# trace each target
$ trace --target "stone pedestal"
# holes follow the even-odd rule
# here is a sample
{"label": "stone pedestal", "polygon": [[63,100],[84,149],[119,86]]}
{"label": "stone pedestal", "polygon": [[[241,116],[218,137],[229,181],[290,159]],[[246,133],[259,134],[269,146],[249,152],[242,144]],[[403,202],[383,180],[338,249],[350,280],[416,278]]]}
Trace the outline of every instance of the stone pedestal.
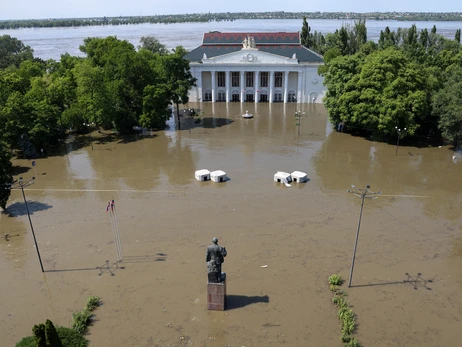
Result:
{"label": "stone pedestal", "polygon": [[207,283],[207,306],[208,310],[215,310],[224,311],[226,308],[226,277],[222,283]]}

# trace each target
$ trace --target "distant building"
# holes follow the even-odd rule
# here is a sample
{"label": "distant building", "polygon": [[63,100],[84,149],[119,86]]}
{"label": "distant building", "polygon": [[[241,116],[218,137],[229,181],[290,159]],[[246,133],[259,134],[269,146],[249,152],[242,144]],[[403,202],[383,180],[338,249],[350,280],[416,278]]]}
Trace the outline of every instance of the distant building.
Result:
{"label": "distant building", "polygon": [[274,102],[321,103],[325,92],[323,84],[323,78],[317,74],[318,67],[324,64],[322,56],[301,45],[300,32],[223,33],[219,32],[204,33],[202,44],[184,57],[190,61],[191,73],[197,80],[197,87],[193,87],[190,92],[190,101],[211,102]]}

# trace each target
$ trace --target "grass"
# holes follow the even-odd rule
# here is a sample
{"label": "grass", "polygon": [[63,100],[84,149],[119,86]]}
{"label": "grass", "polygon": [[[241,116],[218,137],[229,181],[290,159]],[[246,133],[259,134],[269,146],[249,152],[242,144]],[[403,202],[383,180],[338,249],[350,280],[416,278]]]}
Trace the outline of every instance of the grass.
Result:
{"label": "grass", "polygon": [[351,307],[350,302],[347,298],[347,293],[340,289],[340,287],[344,282],[341,276],[334,274],[329,277],[328,280],[330,290],[334,292],[334,296],[332,299],[333,304],[338,308],[338,317],[340,321],[341,331],[342,332],[341,339],[345,347],[362,347],[356,339],[352,335],[356,330],[357,326],[356,321],[356,316]]}

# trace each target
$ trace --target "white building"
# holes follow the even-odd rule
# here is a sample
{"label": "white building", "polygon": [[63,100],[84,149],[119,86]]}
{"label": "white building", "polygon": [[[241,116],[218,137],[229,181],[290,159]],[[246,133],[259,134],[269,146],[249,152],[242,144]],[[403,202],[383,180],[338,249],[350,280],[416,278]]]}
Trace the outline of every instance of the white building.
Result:
{"label": "white building", "polygon": [[292,32],[228,33],[210,32],[203,35],[202,45],[188,53],[184,58],[190,60],[191,73],[197,80],[197,87],[193,87],[190,91],[190,101],[233,102],[274,102],[321,103],[325,92],[323,84],[323,78],[317,74],[318,67],[324,64],[322,56],[301,45],[300,32]]}

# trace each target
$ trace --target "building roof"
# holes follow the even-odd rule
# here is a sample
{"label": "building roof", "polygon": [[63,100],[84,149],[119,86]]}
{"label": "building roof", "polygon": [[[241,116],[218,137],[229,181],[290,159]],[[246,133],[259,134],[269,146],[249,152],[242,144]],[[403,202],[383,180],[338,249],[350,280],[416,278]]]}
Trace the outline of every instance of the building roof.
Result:
{"label": "building roof", "polygon": [[[257,49],[260,51],[290,58],[295,54],[300,63],[323,63],[323,58],[318,54],[301,45],[257,45]],[[207,58],[210,58],[239,51],[242,49],[242,45],[202,45],[185,55],[185,59],[195,62],[198,62],[202,60],[204,53],[206,54]]]}
{"label": "building roof", "polygon": [[254,37],[257,44],[267,45],[270,44],[280,44],[287,45],[292,44],[299,45],[301,44],[299,32],[264,32],[248,33],[244,32],[234,33],[223,33],[215,31],[215,32],[204,33],[202,45],[221,45],[230,44],[234,45],[237,44],[241,45],[244,39],[249,36]]}
{"label": "building roof", "polygon": [[248,36],[254,37],[257,49],[260,51],[290,58],[295,54],[300,63],[323,63],[323,57],[300,44],[300,32],[269,32],[247,33],[246,32],[234,33],[209,32],[204,34],[202,45],[186,54],[184,58],[194,62],[201,62],[205,53],[207,58],[211,58],[239,51],[243,48],[243,40]]}

